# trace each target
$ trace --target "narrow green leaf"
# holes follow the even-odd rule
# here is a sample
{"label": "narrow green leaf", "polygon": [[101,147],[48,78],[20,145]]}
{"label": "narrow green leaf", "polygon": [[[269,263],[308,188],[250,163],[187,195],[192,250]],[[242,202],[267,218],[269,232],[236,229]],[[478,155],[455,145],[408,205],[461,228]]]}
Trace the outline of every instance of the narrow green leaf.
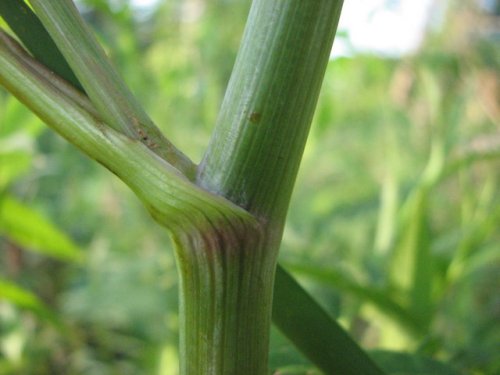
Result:
{"label": "narrow green leaf", "polygon": [[500,148],[495,148],[495,149],[478,152],[474,151],[470,151],[462,155],[456,159],[451,161],[446,167],[441,176],[440,183],[449,178],[457,175],[457,173],[473,166],[478,163],[493,162],[500,160]]}
{"label": "narrow green leaf", "polygon": [[300,351],[293,345],[290,342],[278,328],[273,325],[271,329],[269,364],[270,369],[273,374],[278,371],[282,372],[284,368],[288,369],[291,367],[295,368],[300,367],[312,369],[314,366],[309,360],[304,357]]}
{"label": "narrow green leaf", "polygon": [[273,314],[273,322],[291,341],[301,352],[319,368],[327,374],[358,375],[379,375],[383,373],[364,351],[352,340],[342,327],[332,319],[328,315],[294,279],[282,268],[278,266],[276,276],[274,293]]}
{"label": "narrow green leaf", "polygon": [[453,256],[447,270],[447,276],[448,282],[452,283],[461,278],[466,277],[465,274],[470,271],[475,262],[474,258],[483,256],[482,252],[488,248],[487,243],[488,239],[494,238],[494,233],[498,232],[498,223],[500,219],[500,205],[498,205],[498,185],[496,176],[489,176],[482,182],[482,190],[480,194],[474,196],[474,211],[469,214],[462,217],[462,233],[460,242],[456,246]]}
{"label": "narrow green leaf", "polygon": [[24,45],[32,54],[35,58],[47,67],[69,82],[75,87],[83,91],[83,89],[75,75],[48,33],[38,18],[27,4],[22,0],[0,0],[0,14],[12,30],[19,38]]}
{"label": "narrow green leaf", "polygon": [[[434,306],[432,297],[433,279],[435,275],[434,266],[434,259],[431,249],[432,238],[431,233],[431,224],[429,218],[429,200],[433,189],[439,181],[445,169],[447,151],[442,128],[437,127],[431,141],[429,158],[421,176],[402,208],[402,224],[399,236],[399,242],[396,246],[392,259],[390,278],[395,288],[403,292],[408,298],[408,306],[416,320],[420,322],[422,330],[426,330],[431,322]],[[438,123],[439,104],[442,100],[442,91],[437,83],[435,76],[425,70],[422,74],[422,80],[430,108],[429,121]]]}
{"label": "narrow green leaf", "polygon": [[431,249],[430,225],[428,221],[428,187],[418,187],[406,202],[404,216],[404,223],[401,228],[400,238],[392,258],[390,278],[394,286],[404,293],[407,305],[413,317],[423,331],[429,324],[433,312],[432,291],[432,284],[434,272],[433,267],[433,260]]}
{"label": "narrow green leaf", "polygon": [[361,300],[371,303],[382,312],[396,320],[400,324],[408,329],[412,332],[417,332],[419,327],[418,322],[412,316],[411,312],[406,309],[390,298],[389,293],[384,290],[374,288],[366,285],[362,285],[348,277],[348,276],[330,268],[327,269],[320,266],[307,266],[309,265],[291,263],[287,262],[286,267],[293,272],[307,277],[318,282],[325,283],[331,287],[341,291],[355,296]]}
{"label": "narrow green leaf", "polygon": [[59,325],[56,315],[35,295],[29,291],[11,282],[0,277],[0,300],[5,300],[19,307],[33,312],[40,317],[54,324]]}
{"label": "narrow green leaf", "polygon": [[40,122],[30,113],[26,111],[16,99],[9,96],[5,103],[0,103],[0,107],[4,110],[0,114],[0,191],[17,178],[29,170],[33,156],[34,150],[34,135],[38,134],[42,128]]}
{"label": "narrow green leaf", "polygon": [[24,248],[64,261],[79,262],[83,260],[83,253],[68,237],[43,216],[29,207],[11,197],[4,194],[0,198],[0,234],[6,236]]}

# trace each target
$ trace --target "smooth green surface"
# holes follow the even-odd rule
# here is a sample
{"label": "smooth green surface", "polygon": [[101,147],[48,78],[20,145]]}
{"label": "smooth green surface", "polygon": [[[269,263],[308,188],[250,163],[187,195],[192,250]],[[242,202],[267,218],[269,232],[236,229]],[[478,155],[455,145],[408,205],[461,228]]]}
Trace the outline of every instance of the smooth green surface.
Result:
{"label": "smooth green surface", "polygon": [[273,320],[276,326],[315,364],[327,374],[358,375],[379,375],[384,374],[363,351],[345,332],[300,286],[283,268],[278,267],[276,275],[276,286],[274,294]]}
{"label": "smooth green surface", "polygon": [[341,11],[342,0],[299,1],[255,0],[252,6],[241,45],[212,138],[199,169],[197,181],[205,188],[226,197],[259,217],[277,223],[278,229],[283,223],[319,93]]}

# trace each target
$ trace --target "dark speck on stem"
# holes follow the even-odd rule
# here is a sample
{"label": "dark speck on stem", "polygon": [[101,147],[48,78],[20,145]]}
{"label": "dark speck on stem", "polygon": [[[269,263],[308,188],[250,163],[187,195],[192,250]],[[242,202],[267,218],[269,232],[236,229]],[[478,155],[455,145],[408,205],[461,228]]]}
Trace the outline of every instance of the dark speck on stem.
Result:
{"label": "dark speck on stem", "polygon": [[260,122],[262,116],[261,113],[256,112],[252,112],[249,117],[249,121],[252,123],[256,124]]}

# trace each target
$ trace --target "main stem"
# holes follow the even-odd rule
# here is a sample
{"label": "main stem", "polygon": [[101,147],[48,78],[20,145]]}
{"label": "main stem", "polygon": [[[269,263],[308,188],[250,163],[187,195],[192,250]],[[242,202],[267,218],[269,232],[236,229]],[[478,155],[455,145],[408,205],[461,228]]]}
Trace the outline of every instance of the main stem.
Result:
{"label": "main stem", "polygon": [[197,184],[209,191],[221,196],[246,209],[255,219],[255,223],[238,223],[230,219],[189,231],[175,232],[173,237],[177,247],[177,257],[181,280],[181,346],[181,375],[267,375],[268,348],[272,306],[272,294],[276,261],[288,204],[324,75],[339,18],[342,0],[254,0],[237,59],[209,148],[198,170]]}
{"label": "main stem", "polygon": [[256,216],[279,226],[283,224],[300,162],[329,58],[343,0],[254,0],[235,65],[218,118],[216,127],[207,151],[198,171],[198,182],[202,187],[221,195],[243,207]]}
{"label": "main stem", "polygon": [[[19,45],[0,30],[0,82],[57,132],[115,173],[136,192],[159,223],[170,229],[173,236],[181,279],[181,374],[245,374],[258,375],[266,373],[272,292],[276,258],[287,206],[329,54],[343,0],[255,0],[238,58],[210,147],[198,171],[197,187],[163,159],[157,157],[159,151],[126,136],[101,120],[108,106],[95,108],[87,97],[56,76],[54,71],[71,80],[57,59],[52,72],[30,57]],[[351,340],[317,307],[296,310],[297,304],[312,305],[303,291],[281,269],[276,296],[283,301],[275,311],[277,325],[317,364],[328,373],[381,373]],[[77,13],[70,0],[66,0],[51,8],[53,1],[33,0],[61,49],[75,57],[72,66],[86,83],[102,88],[100,80],[95,81],[95,69],[88,70],[78,57],[85,49],[73,47],[89,41],[88,36],[68,44],[65,36],[80,35]],[[6,0],[0,11],[3,16],[7,14],[14,29],[35,56],[40,53],[38,36],[44,46],[53,42],[43,28],[33,35],[17,24],[38,22],[22,0]],[[110,84],[104,99],[126,96],[118,81],[116,96]],[[302,320],[310,320],[307,331],[300,329]],[[311,333],[316,337],[312,340],[306,339]]]}
{"label": "main stem", "polygon": [[273,252],[266,248],[263,235],[258,224],[252,225],[245,224],[241,226],[233,221],[220,224],[202,231],[197,228],[193,232],[174,235],[174,241],[177,246],[178,267],[181,275],[180,291],[181,301],[180,307],[181,349],[181,374],[219,375],[223,374],[258,375],[267,373],[268,344],[271,319],[272,295],[275,262]]}

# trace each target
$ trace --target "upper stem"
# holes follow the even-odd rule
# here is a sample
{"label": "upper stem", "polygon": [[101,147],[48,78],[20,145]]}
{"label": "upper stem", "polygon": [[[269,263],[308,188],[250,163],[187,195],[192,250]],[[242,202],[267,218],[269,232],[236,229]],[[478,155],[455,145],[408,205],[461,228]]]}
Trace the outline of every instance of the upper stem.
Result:
{"label": "upper stem", "polygon": [[198,171],[198,181],[201,186],[224,196],[260,217],[283,222],[286,212],[331,49],[343,0],[317,0],[313,1],[295,0],[254,0],[235,65],[210,144]]}

